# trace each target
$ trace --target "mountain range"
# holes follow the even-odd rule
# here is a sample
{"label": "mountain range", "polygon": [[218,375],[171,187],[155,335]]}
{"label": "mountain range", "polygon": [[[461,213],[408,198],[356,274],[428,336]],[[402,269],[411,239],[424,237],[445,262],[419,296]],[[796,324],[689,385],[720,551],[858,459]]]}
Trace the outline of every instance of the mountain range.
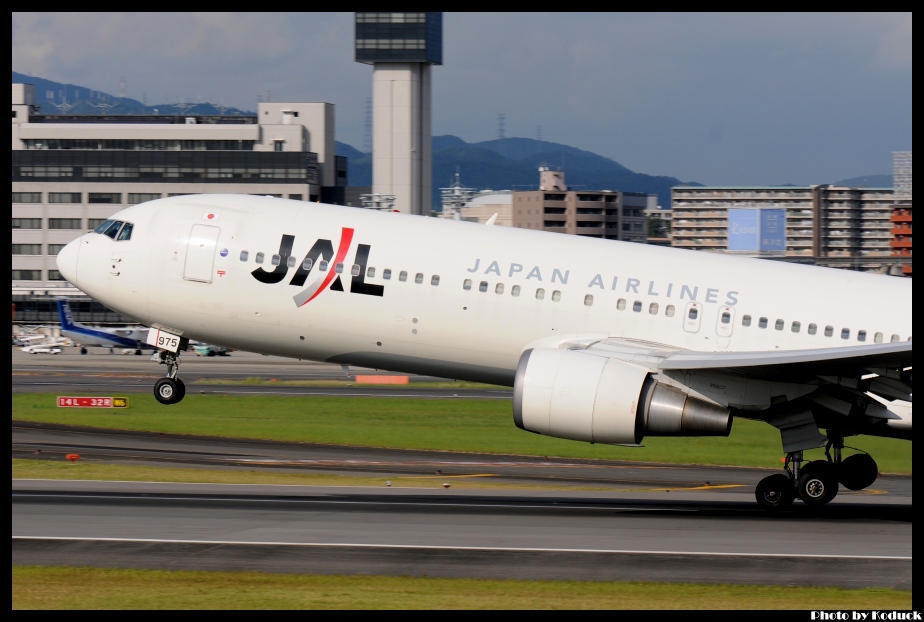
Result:
{"label": "mountain range", "polygon": [[[470,144],[457,136],[443,135],[432,138],[432,154],[433,204],[436,210],[440,204],[440,189],[451,187],[455,182],[457,172],[462,186],[484,190],[538,190],[540,164],[564,171],[566,184],[573,190],[615,190],[658,195],[658,204],[665,208],[670,206],[670,187],[678,185],[704,185],[695,181],[684,181],[668,176],[654,176],[635,172],[609,158],[562,144],[526,138],[503,138]],[[45,114],[81,114],[135,115],[152,114],[213,115],[221,114],[253,115],[257,113],[209,103],[166,103],[153,105],[72,84],[65,84],[15,72],[11,75],[13,83],[26,83],[35,85],[36,103]],[[347,179],[350,186],[372,186],[372,156],[337,140],[335,153],[348,159]],[[830,183],[851,186],[892,187],[892,175],[868,175]]]}

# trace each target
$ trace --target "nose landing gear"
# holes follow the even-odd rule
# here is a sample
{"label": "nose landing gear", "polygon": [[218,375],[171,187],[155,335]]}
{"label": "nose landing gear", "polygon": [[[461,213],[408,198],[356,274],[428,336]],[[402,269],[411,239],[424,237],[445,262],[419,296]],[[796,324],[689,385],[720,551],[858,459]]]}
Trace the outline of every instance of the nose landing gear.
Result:
{"label": "nose landing gear", "polygon": [[179,365],[179,354],[164,350],[160,350],[152,356],[152,361],[167,365],[167,376],[157,381],[154,387],[154,395],[158,402],[165,404],[175,404],[182,400],[186,392],[185,383],[177,377]]}

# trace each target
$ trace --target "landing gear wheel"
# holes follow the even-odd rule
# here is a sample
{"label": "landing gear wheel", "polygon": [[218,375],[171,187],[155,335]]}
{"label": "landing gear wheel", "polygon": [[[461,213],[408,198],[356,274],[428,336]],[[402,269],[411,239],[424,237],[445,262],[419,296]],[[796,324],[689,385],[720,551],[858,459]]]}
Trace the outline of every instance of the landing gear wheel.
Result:
{"label": "landing gear wheel", "polygon": [[763,509],[768,510],[778,510],[788,508],[793,502],[795,498],[795,491],[792,482],[789,477],[781,473],[778,473],[767,477],[761,480],[757,486],[755,494],[758,505]]}
{"label": "landing gear wheel", "polygon": [[842,460],[838,468],[838,474],[840,483],[850,490],[862,490],[872,485],[875,481],[878,475],[878,466],[872,457],[867,454],[861,453],[852,455]]}
{"label": "landing gear wheel", "polygon": [[837,471],[833,464],[823,461],[814,461],[805,465],[798,482],[798,493],[801,500],[807,505],[813,507],[819,507],[828,503],[836,496],[838,487]]}
{"label": "landing gear wheel", "polygon": [[163,404],[174,404],[180,401],[185,394],[185,386],[180,380],[169,378],[163,378],[157,381],[154,388],[154,394],[156,399]]}
{"label": "landing gear wheel", "polygon": [[181,401],[185,397],[186,391],[185,383],[179,378],[174,379],[177,385],[177,390],[178,396],[174,403]]}

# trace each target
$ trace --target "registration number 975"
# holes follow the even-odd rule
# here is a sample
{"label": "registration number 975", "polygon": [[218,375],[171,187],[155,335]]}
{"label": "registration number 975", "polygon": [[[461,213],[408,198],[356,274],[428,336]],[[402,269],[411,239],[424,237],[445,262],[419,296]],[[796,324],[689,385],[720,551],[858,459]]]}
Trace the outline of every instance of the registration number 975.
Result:
{"label": "registration number 975", "polygon": [[181,341],[181,337],[153,327],[149,331],[146,343],[171,352],[177,352],[180,346]]}

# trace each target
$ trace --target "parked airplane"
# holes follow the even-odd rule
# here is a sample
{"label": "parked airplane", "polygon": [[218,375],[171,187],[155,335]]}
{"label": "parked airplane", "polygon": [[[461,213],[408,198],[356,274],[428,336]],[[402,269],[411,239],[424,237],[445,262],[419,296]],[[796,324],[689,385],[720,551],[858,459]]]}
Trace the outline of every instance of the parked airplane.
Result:
{"label": "parked airplane", "polygon": [[146,344],[148,328],[116,328],[108,329],[91,327],[75,322],[69,304],[66,300],[60,299],[57,302],[61,331],[61,335],[83,346],[100,346],[112,348],[121,348],[125,350],[133,350],[135,354],[141,354],[143,349],[149,349],[153,346]]}
{"label": "parked airplane", "polygon": [[[728,436],[734,417],[765,421],[779,430],[786,459],[784,472],[764,478],[757,487],[757,503],[771,509],[787,507],[797,497],[809,505],[824,505],[836,495],[839,483],[850,489],[868,488],[878,476],[876,462],[864,452],[842,457],[845,437],[860,434],[912,439],[912,284],[910,279],[400,214],[247,195],[204,195],[167,198],[127,208],[65,247],[57,258],[59,270],[72,284],[113,309],[150,327],[149,341],[160,349],[155,359],[167,365],[167,375],[155,384],[155,397],[165,405],[182,400],[186,388],[178,376],[179,356],[190,339],[253,352],[513,386],[513,423],[526,431],[585,442],[636,445],[646,436]],[[803,450],[825,446],[828,459],[803,463]]]}

